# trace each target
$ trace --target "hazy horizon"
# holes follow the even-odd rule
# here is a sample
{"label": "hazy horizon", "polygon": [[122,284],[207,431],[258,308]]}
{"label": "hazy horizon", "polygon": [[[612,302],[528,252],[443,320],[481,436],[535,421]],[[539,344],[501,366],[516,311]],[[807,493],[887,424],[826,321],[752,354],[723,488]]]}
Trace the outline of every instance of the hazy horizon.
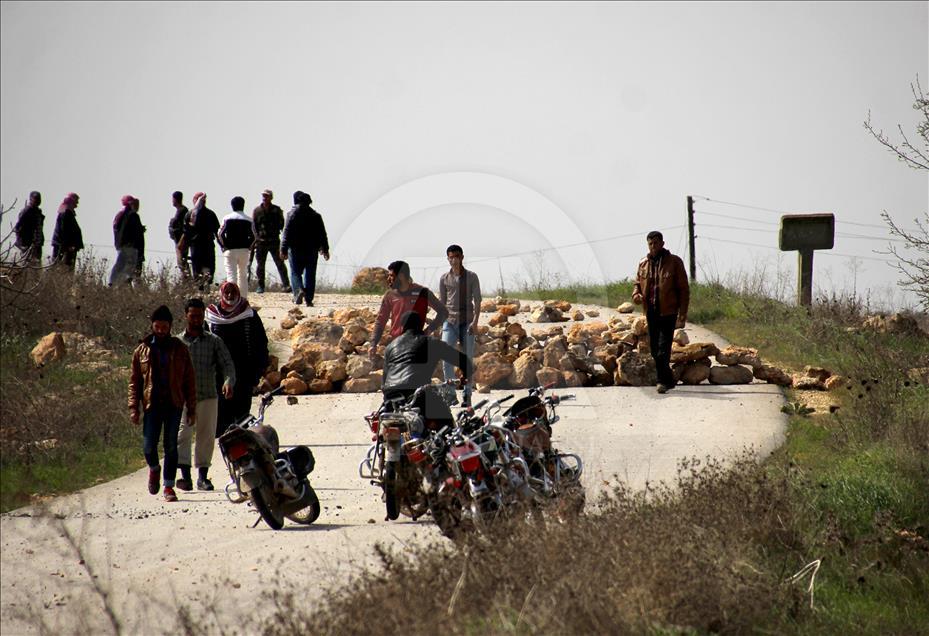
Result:
{"label": "hazy horizon", "polygon": [[764,274],[771,286],[795,286],[796,253],[776,250],[779,213],[834,212],[838,223],[834,250],[816,252],[814,282],[819,293],[853,293],[899,307],[916,304],[896,287],[897,273],[878,251],[887,248],[883,209],[908,228],[929,209],[929,174],[908,170],[866,133],[862,124],[870,112],[874,124],[895,136],[897,124],[916,136],[910,82],[929,84],[929,5],[925,3],[392,3],[1,3],[0,199],[5,207],[19,200],[1,228],[5,235],[31,189],[42,192],[47,255],[57,206],[69,190],[81,194],[78,216],[88,246],[113,261],[111,221],[126,193],[140,198],[149,266],[172,258],[167,229],[171,191],[207,192],[209,206],[222,217],[234,195],[244,195],[249,212],[267,187],[286,213],[295,189],[310,192],[328,228],[334,260],[321,266],[320,279],[344,283],[354,267],[408,259],[419,282],[436,286],[448,243],[459,243],[488,289],[544,276],[593,282],[631,277],[645,250],[645,232],[664,227],[667,246],[686,259],[685,197],[700,196],[696,204],[698,280]]}

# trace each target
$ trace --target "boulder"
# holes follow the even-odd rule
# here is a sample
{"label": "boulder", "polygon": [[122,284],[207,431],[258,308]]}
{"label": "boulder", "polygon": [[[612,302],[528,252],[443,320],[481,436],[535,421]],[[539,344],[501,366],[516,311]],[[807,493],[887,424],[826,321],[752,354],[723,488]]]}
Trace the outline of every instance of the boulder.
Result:
{"label": "boulder", "polygon": [[502,325],[507,323],[508,319],[507,315],[498,312],[493,316],[489,319],[488,324],[491,327]]}
{"label": "boulder", "polygon": [[562,373],[559,369],[548,367],[541,367],[536,374],[536,380],[539,386],[550,386],[554,387],[561,386],[564,380]]}
{"label": "boulder", "polygon": [[830,391],[838,389],[844,385],[848,382],[847,378],[839,375],[832,375],[826,379],[824,383],[826,390]]}
{"label": "boulder", "polygon": [[716,366],[710,367],[709,380],[711,384],[718,385],[747,384],[752,382],[754,377],[752,369],[745,366],[737,365],[729,366]]}
{"label": "boulder", "polygon": [[276,371],[279,367],[279,358],[275,355],[269,355],[268,361],[268,365],[265,371]]}
{"label": "boulder", "polygon": [[514,316],[518,313],[520,308],[518,304],[506,304],[504,305],[498,305],[497,309],[499,313],[505,316]]}
{"label": "boulder", "polygon": [[644,355],[635,351],[629,351],[619,357],[617,361],[617,369],[615,373],[615,384],[622,386],[654,386],[657,382],[657,375],[654,361],[650,355]]}
{"label": "boulder", "polygon": [[752,367],[753,369],[761,367],[763,363],[758,355],[757,350],[753,348],[733,346],[730,345],[718,352],[715,356],[717,362],[722,365],[731,365],[742,364]]}
{"label": "boulder", "polygon": [[352,290],[358,292],[364,292],[379,293],[387,290],[388,286],[387,282],[388,274],[388,270],[381,267],[366,267],[359,270],[354,276],[352,282]]}
{"label": "boulder", "polygon": [[345,367],[347,376],[354,379],[359,379],[368,376],[374,369],[374,362],[367,356],[357,355],[353,355],[348,358]]}
{"label": "boulder", "polygon": [[889,316],[881,315],[872,316],[866,319],[863,323],[863,328],[873,330],[882,333],[892,333],[903,334],[924,335],[916,319],[910,316],[898,313]]}
{"label": "boulder", "polygon": [[282,376],[280,372],[275,370],[276,371],[269,371],[264,375],[263,380],[267,383],[270,388],[267,390],[272,390],[280,385],[282,381]]}
{"label": "boulder", "polygon": [[572,303],[562,300],[548,300],[543,303],[545,307],[552,308],[556,309],[563,314],[569,312],[572,308]]}
{"label": "boulder", "polygon": [[310,382],[308,386],[309,393],[317,394],[331,392],[333,389],[333,384],[331,380],[327,378],[317,378]]}
{"label": "boulder", "polygon": [[768,365],[763,365],[753,369],[753,374],[755,378],[766,382],[780,386],[791,386],[793,381],[790,375],[780,368]]}
{"label": "boulder", "polygon": [[571,319],[575,321],[582,321],[586,318],[585,317],[583,312],[579,310],[574,310],[571,314]]}
{"label": "boulder", "polygon": [[307,393],[308,389],[308,384],[298,377],[293,378],[289,377],[282,380],[281,384],[284,388],[284,393],[291,395],[301,395]]}
{"label": "boulder", "polygon": [[577,343],[586,343],[599,336],[609,329],[608,324],[601,322],[591,322],[593,323],[579,324],[572,325],[567,334],[567,342],[572,344]]}
{"label": "boulder", "polygon": [[587,317],[594,318],[599,317],[601,313],[597,310],[588,310],[586,313]]}
{"label": "boulder", "polygon": [[318,342],[336,345],[342,337],[344,330],[343,326],[331,320],[308,320],[301,323],[291,330],[291,338],[292,344],[296,345],[305,342]]}
{"label": "boulder", "polygon": [[343,383],[342,391],[348,393],[367,393],[379,391],[381,386],[379,378],[372,376],[367,376],[363,377],[349,379]]}
{"label": "boulder", "polygon": [[590,383],[594,386],[612,386],[614,382],[614,372],[603,365],[598,363],[591,366]]}
{"label": "boulder", "polygon": [[495,353],[485,353],[475,359],[474,383],[489,387],[493,387],[501,384],[512,375],[513,367],[502,355]]}
{"label": "boulder", "polygon": [[525,329],[518,323],[508,323],[506,327],[506,332],[509,337],[514,338],[519,341],[527,336]]}
{"label": "boulder", "polygon": [[559,367],[561,357],[565,355],[567,351],[567,342],[564,336],[559,336],[549,339],[543,349],[543,366],[555,368]]}
{"label": "boulder", "polygon": [[30,354],[34,363],[37,367],[41,367],[64,358],[67,352],[64,340],[61,332],[52,332],[41,338],[32,350]]}
{"label": "boulder", "polygon": [[531,332],[531,335],[535,338],[544,340],[553,337],[563,335],[564,331],[563,327],[557,325],[546,328],[536,329]]}
{"label": "boulder", "polygon": [[288,316],[281,320],[281,328],[285,330],[289,330],[294,328],[298,323],[296,319],[290,316]]}
{"label": "boulder", "polygon": [[808,366],[805,366],[804,370],[804,374],[808,377],[816,379],[824,383],[832,374],[832,372],[824,368]]}
{"label": "boulder", "polygon": [[805,374],[792,374],[792,385],[794,389],[801,390],[808,390],[825,391],[826,387],[824,381],[816,377],[812,377]]}
{"label": "boulder", "polygon": [[502,339],[497,339],[491,338],[484,343],[475,345],[475,355],[478,356],[489,353],[502,353],[506,348],[506,342]]}
{"label": "boulder", "polygon": [[297,321],[301,320],[306,316],[302,310],[298,305],[289,309],[287,313]]}
{"label": "boulder", "polygon": [[541,363],[531,354],[529,355],[520,355],[514,362],[512,366],[512,373],[509,380],[510,385],[516,388],[528,388],[536,386],[536,376],[538,372],[542,367]]}
{"label": "boulder", "polygon": [[637,316],[633,321],[631,326],[631,330],[633,334],[639,337],[644,336],[648,334],[648,327],[647,320],[645,316]]}
{"label": "boulder", "polygon": [[328,344],[311,342],[301,344],[294,347],[291,359],[292,361],[298,354],[306,359],[306,363],[315,366],[320,362],[330,360],[337,360],[344,359],[345,354],[339,347]]}
{"label": "boulder", "polygon": [[671,363],[686,362],[690,362],[717,355],[720,352],[714,343],[699,342],[697,343],[691,343],[682,347],[672,344]]}
{"label": "boulder", "polygon": [[346,364],[340,360],[327,360],[319,363],[316,367],[316,376],[320,379],[327,379],[333,382],[345,380],[347,376],[346,368]]}
{"label": "boulder", "polygon": [[344,337],[339,340],[338,347],[344,355],[355,354],[356,348],[352,341]]}
{"label": "boulder", "polygon": [[353,322],[345,326],[343,337],[349,341],[355,346],[359,346],[368,341],[369,333],[365,325],[357,322]]}
{"label": "boulder", "polygon": [[606,346],[595,349],[593,355],[597,362],[601,365],[611,374],[615,373],[617,365],[617,359],[619,354],[617,345],[606,345]]}
{"label": "boulder", "polygon": [[583,372],[573,371],[562,371],[562,375],[564,380],[564,386],[569,387],[583,387],[588,377]]}
{"label": "boulder", "polygon": [[700,361],[684,363],[678,367],[679,371],[679,375],[678,379],[685,385],[697,385],[710,379],[710,366],[708,358]]}
{"label": "boulder", "polygon": [[622,314],[629,314],[634,312],[635,308],[634,304],[630,302],[625,302],[618,306],[617,311]]}
{"label": "boulder", "polygon": [[480,313],[491,313],[497,311],[497,305],[492,299],[486,299],[481,302],[480,309]]}
{"label": "boulder", "polygon": [[681,346],[685,346],[690,343],[688,333],[684,329],[676,329],[673,338],[673,342]]}

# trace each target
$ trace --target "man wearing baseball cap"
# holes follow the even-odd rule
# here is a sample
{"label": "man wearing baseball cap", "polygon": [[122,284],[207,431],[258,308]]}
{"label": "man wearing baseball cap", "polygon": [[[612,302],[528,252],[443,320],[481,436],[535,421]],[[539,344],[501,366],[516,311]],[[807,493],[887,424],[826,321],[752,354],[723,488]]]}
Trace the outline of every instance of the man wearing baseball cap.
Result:
{"label": "man wearing baseball cap", "polygon": [[266,258],[270,254],[276,267],[282,283],[284,292],[289,293],[291,289],[288,283],[289,278],[286,265],[280,255],[280,235],[284,225],[284,213],[280,207],[272,203],[273,193],[270,189],[265,189],[262,193],[262,203],[253,210],[253,220],[258,236],[254,256],[257,256],[257,293],[264,293],[266,280],[265,275]]}

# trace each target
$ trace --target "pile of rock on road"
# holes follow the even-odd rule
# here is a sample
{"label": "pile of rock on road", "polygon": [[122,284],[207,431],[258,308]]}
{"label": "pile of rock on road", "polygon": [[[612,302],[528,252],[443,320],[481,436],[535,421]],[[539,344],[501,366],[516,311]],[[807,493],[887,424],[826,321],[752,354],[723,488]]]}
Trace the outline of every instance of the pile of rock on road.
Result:
{"label": "pile of rock on road", "polygon": [[[583,313],[566,301],[548,301],[536,306],[500,297],[483,301],[481,312],[493,313],[487,325],[480,325],[476,339],[474,382],[479,393],[495,388],[526,388],[542,384],[563,387],[598,386],[655,386],[657,379],[650,352],[645,316],[633,315],[630,303],[619,307],[620,314],[605,321],[586,321],[600,316],[596,309]],[[383,348],[391,339],[384,335],[374,361],[367,355],[376,312],[364,307],[332,310],[326,318],[306,319],[300,308],[293,308],[280,325],[290,337],[293,354],[281,367],[274,358],[257,390],[262,393],[283,384],[285,393],[293,395],[336,392],[359,393],[379,391],[382,383]],[[684,384],[747,384],[756,380],[783,386],[821,390],[833,388],[845,380],[824,369],[809,367],[802,373],[792,374],[763,362],[755,349],[742,347],[719,348],[711,342],[690,343],[685,330],[676,331],[671,355],[674,374]],[[528,324],[541,324],[529,331],[511,317],[528,312]]]}

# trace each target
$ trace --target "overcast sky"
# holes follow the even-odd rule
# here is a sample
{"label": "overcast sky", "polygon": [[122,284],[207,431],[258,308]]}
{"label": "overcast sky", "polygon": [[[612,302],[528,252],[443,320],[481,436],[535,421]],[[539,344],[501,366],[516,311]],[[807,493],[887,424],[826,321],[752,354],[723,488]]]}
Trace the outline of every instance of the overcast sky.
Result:
{"label": "overcast sky", "polygon": [[834,253],[816,252],[814,281],[823,291],[852,292],[900,305],[914,301],[895,290],[896,272],[874,251],[887,247],[879,214],[885,209],[906,227],[929,209],[929,176],[905,168],[868,136],[861,124],[870,111],[874,123],[892,132],[898,122],[911,133],[917,120],[909,85],[918,77],[929,85],[929,5],[925,3],[466,3],[2,3],[0,197],[5,206],[41,190],[50,242],[57,205],[69,190],[80,194],[79,222],[95,252],[113,259],[111,223],[124,193],[140,197],[150,263],[167,258],[171,191],[206,191],[209,205],[222,217],[234,195],[243,195],[250,211],[268,186],[286,212],[294,189],[310,192],[328,227],[334,260],[320,273],[328,281],[344,280],[356,265],[380,265],[405,257],[421,282],[435,286],[448,243],[459,243],[488,288],[543,277],[591,281],[632,277],[649,229],[666,228],[666,246],[686,259],[685,196],[705,196],[696,203],[698,280],[764,274],[771,286],[793,289],[797,254],[776,251],[779,212],[835,212],[838,223]]}

